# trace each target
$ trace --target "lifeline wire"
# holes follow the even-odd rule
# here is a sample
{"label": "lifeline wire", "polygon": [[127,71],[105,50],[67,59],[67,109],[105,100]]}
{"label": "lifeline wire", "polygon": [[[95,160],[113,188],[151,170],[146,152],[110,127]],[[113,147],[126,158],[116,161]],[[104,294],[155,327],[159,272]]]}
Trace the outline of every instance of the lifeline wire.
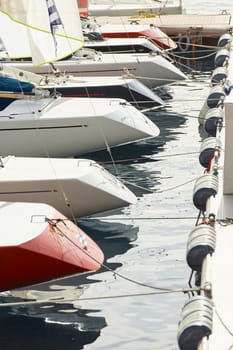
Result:
{"label": "lifeline wire", "polygon": [[163,190],[154,190],[148,189],[144,187],[140,186],[130,182],[131,181],[127,181],[123,179],[121,179],[121,181],[127,184],[135,187],[146,191],[152,193],[162,193],[176,189],[181,187],[196,180],[196,177],[183,183],[169,188],[167,188]]}
{"label": "lifeline wire", "polygon": [[[215,55],[217,53],[215,52],[208,54],[204,56],[194,58],[188,57],[181,57],[183,58],[181,59],[196,61],[203,59],[205,59]],[[174,55],[175,58],[181,58],[179,55],[171,54]],[[187,65],[186,67],[190,69],[189,65],[188,67]],[[180,64],[178,61],[177,64]],[[184,64],[181,65],[185,66]]]}
{"label": "lifeline wire", "polygon": [[181,216],[183,217],[141,217],[143,218],[135,217],[129,217],[121,218],[123,217],[118,218],[114,218],[110,217],[111,218],[105,217],[93,217],[95,218],[89,217],[85,217],[81,218],[81,221],[88,221],[97,220],[95,219],[107,221],[109,220],[112,221],[126,221],[149,220],[192,220],[196,219],[196,216],[185,217]]}
{"label": "lifeline wire", "polygon": [[[150,160],[151,158],[154,162],[154,160],[160,160],[162,158],[166,158],[178,156],[185,156],[195,154],[199,154],[199,152],[187,152],[185,153],[179,153],[167,155],[163,155],[156,157],[150,158],[144,157],[130,158],[117,160],[113,161],[116,163],[121,162],[125,162],[137,160],[146,159]],[[111,164],[112,161],[108,161],[106,162],[100,162],[99,164],[103,165],[110,164]]]}
{"label": "lifeline wire", "polygon": [[89,254],[87,251],[82,249],[59,228],[56,223],[59,222],[63,222],[65,226],[65,224],[64,220],[60,219],[52,220],[47,218],[47,221],[51,226],[56,227],[57,230],[70,242],[77,248],[87,255],[90,258],[102,267],[106,269],[108,271],[112,272],[114,276],[117,276],[134,284],[149,288],[158,290],[165,291],[169,292],[171,289],[167,288],[163,288],[154,286],[144,283],[134,280],[119,273],[115,271],[110,268],[105,264],[100,262]]}
{"label": "lifeline wire", "polygon": [[232,337],[233,335],[233,333],[230,329],[224,322],[220,315],[216,309],[216,307],[214,304],[215,308],[215,312],[218,318],[223,326]]}
{"label": "lifeline wire", "polygon": [[182,289],[176,289],[172,290],[155,292],[143,293],[136,293],[120,295],[105,296],[95,297],[91,297],[76,299],[46,299],[42,300],[18,302],[0,303],[0,308],[7,307],[18,306],[25,305],[23,306],[29,305],[44,304],[51,303],[60,304],[66,302],[73,302],[97,300],[117,299],[120,298],[133,297],[146,296],[157,295],[175,293],[187,293],[191,291],[195,291],[198,292],[202,289],[200,288],[186,288]]}
{"label": "lifeline wire", "polygon": [[[136,185],[136,184],[129,181],[127,181],[119,177],[117,178],[122,181],[125,184],[127,184],[139,189],[146,191],[150,193],[162,193],[179,188],[183,186],[196,180],[196,178],[194,178],[183,183],[175,186],[173,187],[167,188],[163,190],[159,191],[157,190],[153,190],[146,188],[142,186]],[[108,150],[114,166],[116,173],[117,175],[118,173],[116,165],[116,161],[113,158],[110,148]],[[185,153],[177,154],[177,156],[180,155],[195,154],[199,152],[191,152],[189,153]],[[109,162],[105,163],[100,163],[103,164],[109,164]],[[162,157],[170,157],[165,155],[165,156]],[[176,155],[171,155],[174,156]],[[129,160],[124,160],[127,161]],[[130,160],[132,160],[131,158]]]}

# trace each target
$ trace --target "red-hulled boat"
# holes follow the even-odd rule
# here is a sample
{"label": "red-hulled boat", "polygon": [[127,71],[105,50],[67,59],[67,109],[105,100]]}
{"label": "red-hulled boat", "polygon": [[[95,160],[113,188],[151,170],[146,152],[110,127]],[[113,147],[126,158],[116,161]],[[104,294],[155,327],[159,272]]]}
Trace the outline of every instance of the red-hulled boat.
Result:
{"label": "red-hulled boat", "polygon": [[0,215],[1,223],[0,246],[0,291],[4,291],[47,281],[53,279],[88,271],[95,271],[99,269],[104,259],[103,253],[96,243],[83,231],[59,212],[49,205],[34,203],[0,202]]}
{"label": "red-hulled boat", "polygon": [[177,44],[166,34],[161,30],[159,28],[152,25],[128,24],[102,24],[100,27],[100,32],[104,38],[130,38],[145,37],[149,39],[163,49],[173,49],[177,48]]}

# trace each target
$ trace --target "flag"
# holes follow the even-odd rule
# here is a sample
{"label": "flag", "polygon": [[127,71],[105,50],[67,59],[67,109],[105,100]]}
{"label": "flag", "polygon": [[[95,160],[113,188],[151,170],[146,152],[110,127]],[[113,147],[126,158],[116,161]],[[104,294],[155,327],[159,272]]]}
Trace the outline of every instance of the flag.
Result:
{"label": "flag", "polygon": [[50,26],[51,32],[52,33],[55,46],[55,51],[57,51],[57,50],[56,31],[57,31],[59,27],[59,26],[63,26],[59,13],[53,0],[46,0],[46,4],[48,9],[49,19]]}

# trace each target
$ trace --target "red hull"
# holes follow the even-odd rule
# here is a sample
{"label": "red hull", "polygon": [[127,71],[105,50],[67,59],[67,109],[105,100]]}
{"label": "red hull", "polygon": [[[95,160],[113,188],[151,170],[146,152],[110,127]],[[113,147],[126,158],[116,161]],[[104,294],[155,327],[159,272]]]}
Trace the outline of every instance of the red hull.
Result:
{"label": "red hull", "polygon": [[154,27],[140,31],[136,31],[128,32],[130,31],[122,32],[116,32],[118,31],[110,32],[106,32],[102,31],[101,33],[104,38],[131,38],[144,37],[148,38],[153,42],[159,46],[160,48],[167,49],[173,49],[177,48],[177,44],[162,31],[158,28]]}
{"label": "red hull", "polygon": [[80,16],[84,17],[88,17],[88,0],[77,0],[77,4],[79,9]]}
{"label": "red hull", "polygon": [[75,225],[60,214],[59,218],[66,220],[58,222],[54,220],[55,225],[48,224],[43,232],[35,238],[21,244],[13,246],[4,246],[0,247],[0,271],[1,275],[0,284],[0,292],[50,280],[73,274],[96,270],[100,268],[103,261],[103,254],[99,247],[82,231]]}

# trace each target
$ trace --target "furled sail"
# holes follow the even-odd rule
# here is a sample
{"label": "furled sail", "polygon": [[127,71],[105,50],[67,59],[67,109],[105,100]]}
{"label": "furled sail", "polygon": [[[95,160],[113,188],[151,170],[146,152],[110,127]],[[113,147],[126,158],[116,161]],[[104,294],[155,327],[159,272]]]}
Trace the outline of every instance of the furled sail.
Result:
{"label": "furled sail", "polygon": [[[71,55],[78,50],[83,47],[83,37],[77,4],[77,0],[71,0],[67,1],[61,0],[1,0],[0,3],[0,11],[7,16],[12,21],[8,21],[8,25],[13,22],[14,24],[14,33],[17,34],[16,24],[20,31],[20,35],[24,35],[24,39],[28,41],[33,64],[37,66],[57,61]],[[12,56],[7,45],[9,38],[4,34],[4,30],[0,29],[0,36],[10,58]],[[23,57],[25,53],[21,55],[19,51],[19,54],[14,53],[14,57]],[[7,33],[12,32],[12,28],[8,28]],[[17,35],[15,35],[15,41],[18,40]]]}

